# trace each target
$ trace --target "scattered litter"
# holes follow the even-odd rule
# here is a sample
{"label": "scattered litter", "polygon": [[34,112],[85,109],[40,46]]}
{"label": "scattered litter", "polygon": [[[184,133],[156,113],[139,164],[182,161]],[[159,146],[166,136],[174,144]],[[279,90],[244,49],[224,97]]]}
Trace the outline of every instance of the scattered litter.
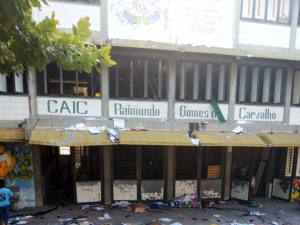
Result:
{"label": "scattered litter", "polygon": [[134,212],[137,213],[144,213],[145,212],[145,208],[143,207],[135,207]]}
{"label": "scattered litter", "polygon": [[83,205],[79,208],[83,209],[87,209],[91,206],[89,205]]}
{"label": "scattered litter", "polygon": [[200,140],[198,139],[191,138],[190,141],[191,139],[192,144],[198,146],[200,144]]}
{"label": "scattered litter", "polygon": [[177,222],[175,223],[169,224],[172,225],[183,225],[181,223]]}
{"label": "scattered litter", "polygon": [[124,209],[129,209],[130,207],[130,203],[127,201],[120,201],[116,202],[113,204],[111,205],[115,208]]}
{"label": "scattered litter", "polygon": [[171,203],[171,207],[176,208],[182,208],[180,207],[187,208],[200,208],[201,206],[199,199],[198,201],[198,196],[195,194],[186,194],[188,195],[184,195],[178,198],[173,199]]}
{"label": "scattered litter", "polygon": [[237,223],[235,220],[232,224],[231,222],[231,225],[254,225],[256,224],[243,223]]}
{"label": "scattered litter", "polygon": [[240,126],[238,126],[231,131],[237,134],[239,134],[245,129]]}
{"label": "scattered litter", "polygon": [[157,220],[164,222],[171,222],[173,220],[169,218],[160,218]]}
{"label": "scattered litter", "polygon": [[244,216],[256,216],[259,217],[264,216],[267,214],[257,211],[250,211],[243,215]]}
{"label": "scattered litter", "polygon": [[113,119],[114,123],[114,128],[117,129],[124,129],[125,127],[125,120],[123,119]]}
{"label": "scattered litter", "polygon": [[87,130],[92,134],[98,134],[102,132],[96,127],[87,127]]}
{"label": "scattered litter", "polygon": [[25,221],[21,221],[23,220],[19,221],[15,224],[18,225],[27,224],[29,222]]}
{"label": "scattered litter", "polygon": [[279,223],[273,221],[272,220],[271,225],[279,225]]}
{"label": "scattered litter", "polygon": [[117,130],[115,129],[106,129],[106,133],[108,137],[112,143],[119,143],[119,135]]}
{"label": "scattered litter", "polygon": [[104,217],[98,217],[99,220],[103,221],[107,220],[111,220],[112,219],[110,215],[106,213],[102,216]]}

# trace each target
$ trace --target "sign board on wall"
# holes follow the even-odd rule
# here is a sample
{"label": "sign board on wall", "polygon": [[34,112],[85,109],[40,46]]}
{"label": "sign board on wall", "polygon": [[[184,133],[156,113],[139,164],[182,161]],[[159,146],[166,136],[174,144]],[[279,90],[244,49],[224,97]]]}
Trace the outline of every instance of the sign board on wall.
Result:
{"label": "sign board on wall", "polygon": [[[175,119],[187,119],[206,120],[218,120],[218,119],[215,112],[210,104],[206,103],[183,103],[177,102],[179,103],[175,103],[174,111],[174,115]],[[219,106],[224,117],[226,121],[228,117],[228,105],[226,104],[219,104]]]}
{"label": "sign board on wall", "polygon": [[43,97],[39,97],[37,98],[38,110],[38,114],[41,115],[46,115],[69,116],[94,116],[99,117],[102,115],[101,108],[101,99],[97,99],[75,98],[61,98]]}
{"label": "sign board on wall", "polygon": [[29,100],[27,96],[0,96],[0,116],[1,120],[23,120],[27,118],[29,118]]}
{"label": "sign board on wall", "polygon": [[237,120],[252,121],[273,122],[281,122],[283,121],[284,111],[284,107],[270,106],[266,106],[246,105],[236,105],[235,108],[234,119]]}
{"label": "sign board on wall", "polygon": [[299,118],[300,112],[300,108],[298,107],[291,107],[290,110],[290,117],[289,115],[290,119],[289,124],[294,125],[300,125],[300,116]]}
{"label": "sign board on wall", "polygon": [[234,3],[234,0],[220,0],[216,1],[206,0],[191,0],[183,2],[179,0],[155,0],[151,1],[137,0],[110,0],[108,6],[108,26],[114,29],[109,29],[108,34],[110,39],[122,39],[152,41],[162,42],[174,44],[184,44],[201,45],[231,48],[233,47]]}
{"label": "sign board on wall", "polygon": [[112,100],[110,101],[109,102],[109,116],[111,117],[136,118],[146,118],[161,119],[165,119],[167,118],[168,110],[168,103],[166,102],[157,102],[135,101],[126,101]]}

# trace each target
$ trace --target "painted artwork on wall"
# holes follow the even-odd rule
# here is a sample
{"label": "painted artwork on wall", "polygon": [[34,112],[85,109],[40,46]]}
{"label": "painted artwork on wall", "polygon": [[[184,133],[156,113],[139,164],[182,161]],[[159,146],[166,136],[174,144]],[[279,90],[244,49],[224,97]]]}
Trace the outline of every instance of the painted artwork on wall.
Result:
{"label": "painted artwork on wall", "polygon": [[0,178],[5,179],[7,188],[8,187],[13,191],[16,198],[15,202],[13,203],[13,207],[16,209],[27,207],[35,207],[35,197],[34,178],[33,173],[32,152],[29,146],[27,146],[23,143],[0,143]]}
{"label": "painted artwork on wall", "polygon": [[294,179],[292,182],[291,200],[294,201],[299,200],[300,198],[300,179]]}

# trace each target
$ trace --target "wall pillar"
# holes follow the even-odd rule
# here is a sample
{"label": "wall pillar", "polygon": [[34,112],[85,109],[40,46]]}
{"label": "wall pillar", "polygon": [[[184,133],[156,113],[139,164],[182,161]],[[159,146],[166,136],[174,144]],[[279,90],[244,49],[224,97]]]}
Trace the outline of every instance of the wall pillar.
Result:
{"label": "wall pillar", "polygon": [[232,147],[227,147],[226,152],[225,172],[224,190],[224,200],[229,200],[230,196],[231,177],[232,169]]}
{"label": "wall pillar", "polygon": [[113,149],[112,146],[104,146],[103,149],[103,168],[104,172],[103,173],[104,177],[103,181],[104,181],[103,187],[104,193],[104,197],[103,195],[104,201],[102,201],[106,204],[111,204],[112,202],[112,190],[111,179],[112,181],[111,172],[112,153]]}
{"label": "wall pillar", "polygon": [[169,63],[169,68],[168,85],[168,119],[169,121],[173,120],[174,110],[174,106],[176,94],[176,59],[172,58],[170,58]]}
{"label": "wall pillar", "polygon": [[233,122],[234,120],[234,111],[236,100],[236,88],[237,82],[238,66],[236,62],[232,62],[230,68],[230,83],[229,88],[230,86],[229,93],[229,98],[228,115],[228,120],[229,122]]}
{"label": "wall pillar", "polygon": [[174,189],[175,171],[175,166],[174,168],[175,162],[175,147],[173,146],[168,146],[167,149],[167,200],[169,200],[173,199],[174,195]]}
{"label": "wall pillar", "polygon": [[43,196],[42,176],[41,159],[41,148],[40,150],[38,146],[32,146],[32,151],[33,169],[34,175],[35,191],[35,195],[36,207],[41,207],[44,205]]}
{"label": "wall pillar", "polygon": [[293,80],[293,69],[290,65],[288,68],[287,80],[286,85],[286,89],[284,103],[285,104],[284,109],[284,122],[285,124],[289,124],[289,118],[291,103],[292,90]]}
{"label": "wall pillar", "polygon": [[27,69],[27,76],[28,94],[29,100],[30,116],[31,118],[37,116],[37,100],[36,83],[36,71],[34,67],[30,66],[28,66]]}
{"label": "wall pillar", "polygon": [[101,84],[102,100],[101,98],[102,104],[102,117],[108,118],[109,116],[109,69],[107,67],[103,67],[101,71]]}

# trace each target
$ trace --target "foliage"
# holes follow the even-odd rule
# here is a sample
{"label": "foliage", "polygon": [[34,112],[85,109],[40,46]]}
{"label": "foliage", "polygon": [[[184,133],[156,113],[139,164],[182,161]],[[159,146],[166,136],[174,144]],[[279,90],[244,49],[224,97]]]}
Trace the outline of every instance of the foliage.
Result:
{"label": "foliage", "polygon": [[110,54],[111,46],[102,46],[99,48],[95,45],[87,41],[91,34],[90,28],[89,18],[87,17],[80,19],[77,24],[73,26],[72,32],[66,33],[61,32],[57,29],[58,19],[57,21],[53,12],[51,17],[47,17],[40,22],[37,22],[32,19],[32,8],[40,8],[42,4],[47,4],[46,0],[0,0],[0,73],[7,74],[23,71],[25,66],[32,66],[39,70],[43,70],[46,65],[54,61],[65,70],[71,70],[89,73],[95,68],[100,71],[101,66],[111,66],[116,63],[111,59]]}

